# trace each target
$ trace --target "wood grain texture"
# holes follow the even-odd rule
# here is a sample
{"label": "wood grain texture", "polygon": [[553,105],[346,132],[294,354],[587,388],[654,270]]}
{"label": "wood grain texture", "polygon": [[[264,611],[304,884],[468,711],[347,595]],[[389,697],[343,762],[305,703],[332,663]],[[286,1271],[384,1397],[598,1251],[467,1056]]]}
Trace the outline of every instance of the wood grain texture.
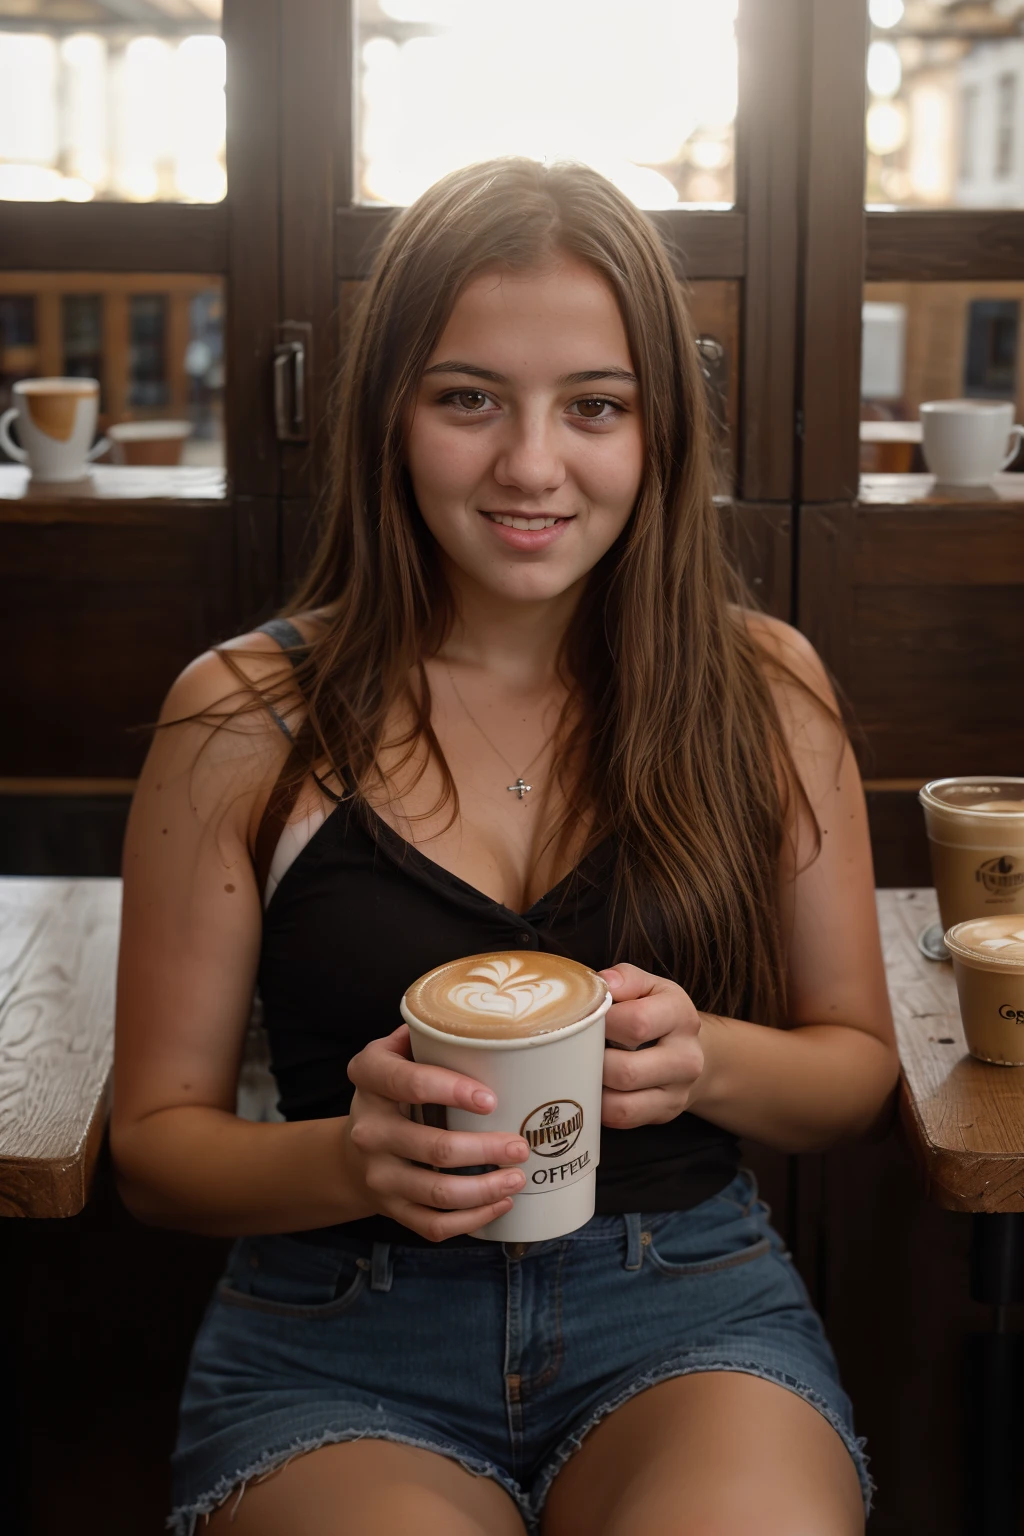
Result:
{"label": "wood grain texture", "polygon": [[88,796],[130,796],[134,792],[136,780],[124,778],[9,778],[0,778],[0,796],[38,796],[45,797]]}
{"label": "wood grain texture", "polygon": [[728,546],[758,605],[765,612],[789,622],[791,618],[791,552],[792,520],[790,506],[779,503],[752,504],[745,502],[731,502],[720,507]]}
{"label": "wood grain texture", "polygon": [[281,319],[312,325],[306,406],[309,441],[280,443],[283,497],[316,496],[326,476],[332,426],[328,393],[338,365],[335,281],[335,183],[340,96],[353,109],[346,85],[357,78],[343,47],[350,7],[328,0],[288,0],[288,23],[280,32],[280,160],[281,168],[280,289]]}
{"label": "wood grain texture", "polygon": [[228,267],[228,205],[224,203],[209,206],[153,202],[149,204],[102,202],[4,203],[3,240],[0,244],[0,268],[113,272],[226,272]]}
{"label": "wood grain texture", "polygon": [[[13,778],[130,778],[137,773],[148,744],[147,725],[156,719],[162,698],[180,669],[209,646],[237,632],[239,548],[249,538],[231,501],[152,503],[90,500],[61,506],[0,501],[0,560],[6,577],[3,607],[0,611],[0,642],[19,662],[6,670],[0,693],[0,708],[7,720],[32,721],[32,730],[8,730],[1,739],[0,774]],[[246,591],[256,595],[261,561],[254,558],[253,580],[246,576]]]}
{"label": "wood grain texture", "polygon": [[230,205],[229,244],[229,287],[225,334],[227,370],[225,421],[232,486],[237,493],[265,496],[279,492],[280,458],[273,412],[273,349],[279,312],[280,166],[280,44],[281,8],[279,0],[224,0],[223,27],[228,71],[226,145]]}
{"label": "wood grain texture", "polygon": [[118,880],[0,880],[0,1216],[64,1217],[76,1214],[84,1206],[103,1132],[113,1053],[114,994],[121,894]]}
{"label": "wood grain texture", "polygon": [[744,301],[742,438],[738,464],[740,494],[746,501],[790,501],[792,494],[795,423],[795,390],[799,219],[800,115],[793,105],[800,99],[800,26],[804,10],[801,0],[771,0],[770,4],[741,4],[737,21],[740,69],[737,129],[738,200],[746,211],[747,256]]}
{"label": "wood grain texture", "polygon": [[826,0],[809,0],[805,66],[810,99],[810,123],[806,146],[806,181],[803,200],[804,244],[802,354],[802,392],[803,432],[799,469],[802,500],[817,504],[854,497],[860,468],[856,426],[860,411],[860,366],[864,223],[863,211],[865,80],[863,65],[867,41],[867,6]]}
{"label": "wood grain texture", "polygon": [[876,887],[917,887],[929,885],[932,879],[929,849],[922,810],[918,800],[919,782],[896,780],[865,781],[866,798]]}
{"label": "wood grain texture", "polygon": [[907,210],[866,214],[866,276],[868,281],[894,281],[1019,280],[1024,269],[1024,212],[1017,210],[986,211],[948,210]]}
{"label": "wood grain texture", "polygon": [[985,1212],[1024,1212],[1024,1069],[1005,1068],[977,1061],[967,1053],[951,965],[926,961],[916,945],[917,933],[939,917],[934,892],[929,889],[878,891],[878,911],[902,1068],[901,1117],[915,1155],[924,1172],[930,1197],[947,1210]]}
{"label": "wood grain texture", "polygon": [[866,741],[865,774],[871,778],[927,778],[982,771],[1016,774],[1024,757],[1024,720],[1014,703],[1020,692],[1018,659],[1022,634],[1021,613],[1024,602],[1024,504],[1000,501],[978,506],[833,506],[801,508],[798,621],[844,689]]}

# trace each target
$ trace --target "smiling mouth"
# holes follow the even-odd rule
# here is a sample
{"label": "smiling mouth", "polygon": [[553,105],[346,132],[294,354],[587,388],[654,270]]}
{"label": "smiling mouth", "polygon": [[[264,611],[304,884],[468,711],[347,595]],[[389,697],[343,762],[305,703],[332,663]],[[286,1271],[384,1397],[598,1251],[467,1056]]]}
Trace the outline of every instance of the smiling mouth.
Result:
{"label": "smiling mouth", "polygon": [[523,531],[540,531],[554,527],[559,523],[571,520],[571,516],[538,516],[532,517],[516,514],[491,512],[484,510],[482,514],[494,523]]}

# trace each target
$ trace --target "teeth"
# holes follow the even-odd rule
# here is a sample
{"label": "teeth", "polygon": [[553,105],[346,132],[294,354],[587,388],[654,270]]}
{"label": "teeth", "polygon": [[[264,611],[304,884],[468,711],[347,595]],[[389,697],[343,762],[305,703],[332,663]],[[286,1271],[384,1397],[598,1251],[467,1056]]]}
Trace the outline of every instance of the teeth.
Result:
{"label": "teeth", "polygon": [[526,531],[538,531],[555,526],[561,519],[557,517],[546,517],[528,518],[506,514],[499,514],[487,513],[488,518],[493,522],[505,526]]}

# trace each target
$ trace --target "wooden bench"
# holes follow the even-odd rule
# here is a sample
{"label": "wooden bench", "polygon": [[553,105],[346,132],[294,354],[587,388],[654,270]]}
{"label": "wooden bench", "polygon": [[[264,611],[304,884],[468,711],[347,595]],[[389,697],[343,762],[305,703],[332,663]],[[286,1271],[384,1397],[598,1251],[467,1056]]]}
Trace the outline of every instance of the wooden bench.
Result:
{"label": "wooden bench", "polygon": [[121,894],[120,880],[110,879],[0,878],[0,1216],[69,1217],[85,1205],[105,1126],[113,1053],[114,1002]]}

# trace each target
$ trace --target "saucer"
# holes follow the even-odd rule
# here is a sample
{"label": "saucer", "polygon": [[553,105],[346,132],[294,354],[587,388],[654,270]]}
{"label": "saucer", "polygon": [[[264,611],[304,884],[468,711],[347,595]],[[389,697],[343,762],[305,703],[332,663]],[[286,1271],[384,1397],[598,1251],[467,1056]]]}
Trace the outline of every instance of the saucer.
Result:
{"label": "saucer", "polygon": [[917,936],[917,945],[924,956],[931,961],[946,962],[950,960],[950,956],[944,942],[944,930],[941,922],[937,922],[923,928]]}

